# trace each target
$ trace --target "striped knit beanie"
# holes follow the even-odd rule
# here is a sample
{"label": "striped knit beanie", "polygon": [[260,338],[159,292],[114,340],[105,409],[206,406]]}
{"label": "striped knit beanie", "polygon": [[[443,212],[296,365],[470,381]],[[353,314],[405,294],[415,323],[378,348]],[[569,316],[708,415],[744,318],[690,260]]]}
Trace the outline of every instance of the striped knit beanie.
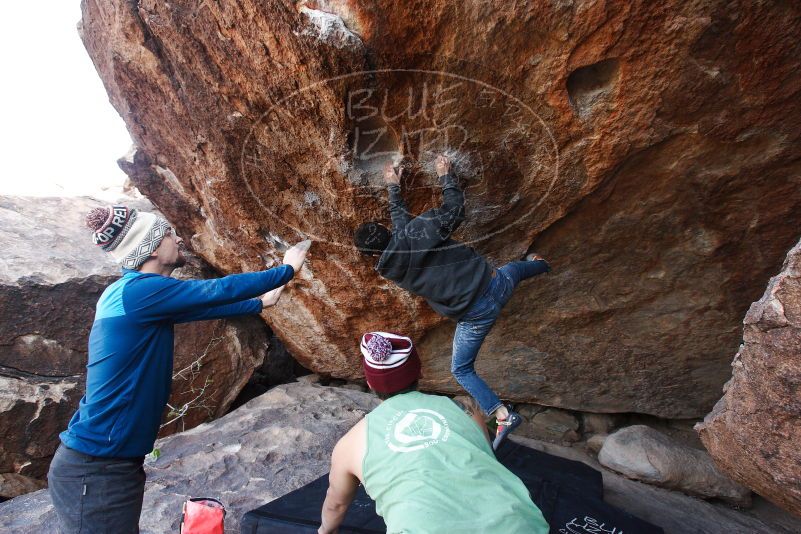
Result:
{"label": "striped knit beanie", "polygon": [[420,378],[421,364],[418,354],[410,338],[386,332],[371,332],[363,335],[360,346],[363,357],[364,372],[370,388],[377,392],[391,394],[407,387]]}
{"label": "striped knit beanie", "polygon": [[154,214],[140,211],[124,206],[107,206],[93,209],[86,217],[86,224],[93,232],[93,242],[104,251],[110,253],[113,258],[124,267],[130,269],[138,269],[158,247],[170,227],[169,223],[163,218]]}

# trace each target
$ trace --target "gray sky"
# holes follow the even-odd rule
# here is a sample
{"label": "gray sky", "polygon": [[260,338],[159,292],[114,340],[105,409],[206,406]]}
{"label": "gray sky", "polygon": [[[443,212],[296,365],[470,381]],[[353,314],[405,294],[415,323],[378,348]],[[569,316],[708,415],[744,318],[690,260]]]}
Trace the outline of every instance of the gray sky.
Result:
{"label": "gray sky", "polygon": [[[66,196],[92,194],[99,196],[113,195],[126,178],[115,162],[129,150],[131,141],[123,121],[110,104],[102,83],[77,33],[76,25],[80,18],[80,2],[76,0],[44,0],[39,2],[5,2],[3,8],[4,27],[0,35],[0,80],[0,195],[49,195]],[[102,189],[112,187],[103,195]]]}

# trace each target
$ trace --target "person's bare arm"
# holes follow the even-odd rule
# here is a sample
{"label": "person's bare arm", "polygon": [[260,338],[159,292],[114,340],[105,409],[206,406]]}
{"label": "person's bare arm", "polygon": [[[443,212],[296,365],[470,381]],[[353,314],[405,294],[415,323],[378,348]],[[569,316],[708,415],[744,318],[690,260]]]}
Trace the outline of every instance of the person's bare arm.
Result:
{"label": "person's bare arm", "polygon": [[329,486],[322,510],[322,522],[318,534],[333,534],[337,532],[354,497],[359,484],[359,479],[353,466],[360,463],[364,453],[356,445],[356,440],[364,438],[363,433],[359,432],[360,426],[364,424],[364,419],[337,442],[332,454],[331,467],[329,475]]}
{"label": "person's bare arm", "polygon": [[469,416],[474,420],[481,430],[489,443],[492,443],[488,431],[484,414],[477,402],[472,397],[466,396],[458,396],[452,400]]}

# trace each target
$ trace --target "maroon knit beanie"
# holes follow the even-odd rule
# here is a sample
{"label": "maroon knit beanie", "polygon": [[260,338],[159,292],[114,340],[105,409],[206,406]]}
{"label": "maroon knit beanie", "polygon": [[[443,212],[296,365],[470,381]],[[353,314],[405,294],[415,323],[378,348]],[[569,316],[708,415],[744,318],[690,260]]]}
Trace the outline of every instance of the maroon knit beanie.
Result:
{"label": "maroon knit beanie", "polygon": [[410,338],[386,332],[371,332],[363,335],[361,342],[364,372],[371,389],[380,393],[391,394],[404,389],[420,378],[421,372],[421,362],[417,352]]}

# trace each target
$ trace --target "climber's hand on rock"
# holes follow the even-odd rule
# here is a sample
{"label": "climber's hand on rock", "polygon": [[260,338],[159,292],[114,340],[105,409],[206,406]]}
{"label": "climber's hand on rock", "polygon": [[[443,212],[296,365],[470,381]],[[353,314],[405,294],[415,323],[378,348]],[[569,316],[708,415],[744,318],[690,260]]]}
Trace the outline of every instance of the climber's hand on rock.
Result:
{"label": "climber's hand on rock", "polygon": [[263,308],[274,306],[279,301],[281,294],[287,285],[283,285],[266,293],[260,297],[262,304]]}
{"label": "climber's hand on rock", "polygon": [[384,167],[384,172],[383,177],[386,185],[400,185],[400,174],[395,171],[391,163],[387,163]]}
{"label": "climber's hand on rock", "polygon": [[309,249],[311,245],[311,240],[305,240],[289,248],[284,254],[283,263],[288,264],[292,266],[296,274],[300,271],[305,261]]}
{"label": "climber's hand on rock", "polygon": [[441,177],[447,175],[450,171],[451,164],[449,158],[443,155],[437,157],[435,164],[435,168],[438,176]]}

